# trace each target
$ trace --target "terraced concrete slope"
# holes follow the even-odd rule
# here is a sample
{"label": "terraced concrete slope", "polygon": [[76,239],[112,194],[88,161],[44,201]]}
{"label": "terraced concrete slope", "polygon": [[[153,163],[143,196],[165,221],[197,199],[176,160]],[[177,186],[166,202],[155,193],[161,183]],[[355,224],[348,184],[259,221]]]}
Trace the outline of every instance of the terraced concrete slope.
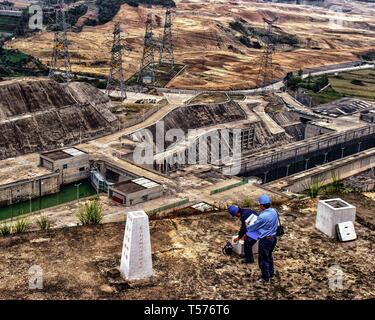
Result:
{"label": "terraced concrete slope", "polygon": [[[205,128],[221,124],[238,121],[246,119],[246,115],[242,108],[234,101],[229,101],[231,102],[207,105],[199,105],[187,106],[175,109],[163,118],[164,124],[165,132],[172,129],[182,129],[186,134],[189,130],[201,128]],[[153,135],[155,140],[156,135],[156,125],[152,125],[149,129]]]}
{"label": "terraced concrete slope", "polygon": [[107,97],[95,88],[83,83],[60,84],[52,80],[46,79],[36,79],[31,78],[23,80],[0,82],[0,158],[2,159],[26,153],[56,148],[77,143],[82,139],[88,139],[109,133],[112,129],[117,127],[117,119],[109,112],[110,102]]}

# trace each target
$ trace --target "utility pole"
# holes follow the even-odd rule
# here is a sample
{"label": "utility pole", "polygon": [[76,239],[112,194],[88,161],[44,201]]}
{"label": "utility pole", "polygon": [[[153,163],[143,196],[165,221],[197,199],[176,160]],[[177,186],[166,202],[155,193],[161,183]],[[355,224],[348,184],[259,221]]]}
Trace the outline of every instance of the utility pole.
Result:
{"label": "utility pole", "polygon": [[59,75],[66,80],[70,80],[72,77],[71,69],[70,56],[68,45],[67,30],[67,26],[64,5],[64,0],[59,0],[56,10],[56,17],[54,38],[53,47],[49,77],[53,78],[57,75]]}
{"label": "utility pole", "polygon": [[165,63],[170,64],[172,68],[173,67],[175,62],[174,57],[174,48],[173,44],[172,27],[172,11],[170,6],[168,6],[166,10],[165,19],[164,32],[161,50],[160,59],[160,63]]}
{"label": "utility pole", "polygon": [[279,18],[277,17],[271,20],[264,18],[263,19],[265,23],[266,27],[266,34],[262,39],[264,43],[264,48],[261,59],[261,65],[260,70],[257,81],[257,87],[264,87],[271,84],[273,81],[273,61],[272,57],[275,50],[275,44],[273,44],[271,40],[273,28],[275,24]]}
{"label": "utility pole", "polygon": [[120,90],[121,101],[124,101],[127,97],[126,92],[124,72],[123,65],[123,47],[121,39],[121,27],[118,21],[115,25],[113,35],[113,39],[112,54],[109,74],[106,91],[108,97],[113,90]]}
{"label": "utility pole", "polygon": [[146,29],[144,39],[144,44],[143,53],[140,66],[140,70],[138,74],[138,78],[137,80],[139,84],[153,84],[155,81],[155,69],[154,71],[155,63],[155,48],[152,23],[153,23],[152,5],[150,0],[148,4],[148,11],[146,23]]}
{"label": "utility pole", "polygon": [[78,183],[80,184],[75,184],[75,186],[77,189],[77,201],[79,204],[79,188],[82,183]]}

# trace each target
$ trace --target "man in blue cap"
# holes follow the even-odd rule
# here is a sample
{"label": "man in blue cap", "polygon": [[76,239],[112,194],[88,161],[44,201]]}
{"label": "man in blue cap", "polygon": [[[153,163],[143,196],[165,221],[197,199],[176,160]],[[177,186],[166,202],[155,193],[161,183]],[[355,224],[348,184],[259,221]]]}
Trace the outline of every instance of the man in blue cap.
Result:
{"label": "man in blue cap", "polygon": [[250,263],[254,263],[254,259],[252,249],[253,245],[257,242],[258,239],[257,232],[251,232],[247,231],[247,227],[246,222],[250,216],[254,214],[254,215],[258,216],[256,212],[248,208],[241,208],[235,205],[228,206],[228,210],[231,216],[239,218],[241,222],[241,227],[239,231],[238,235],[234,242],[237,242],[242,239],[244,240],[244,252],[245,256],[242,262],[246,264]]}
{"label": "man in blue cap", "polygon": [[278,220],[278,215],[277,211],[273,208],[271,208],[271,198],[267,195],[264,194],[259,197],[258,201],[260,206],[261,212],[258,217],[254,224],[247,227],[247,232],[256,231],[259,236],[259,249],[258,256],[259,266],[261,270],[262,276],[258,281],[259,283],[268,282],[274,275],[273,252],[277,242],[277,238],[276,234],[279,223]]}

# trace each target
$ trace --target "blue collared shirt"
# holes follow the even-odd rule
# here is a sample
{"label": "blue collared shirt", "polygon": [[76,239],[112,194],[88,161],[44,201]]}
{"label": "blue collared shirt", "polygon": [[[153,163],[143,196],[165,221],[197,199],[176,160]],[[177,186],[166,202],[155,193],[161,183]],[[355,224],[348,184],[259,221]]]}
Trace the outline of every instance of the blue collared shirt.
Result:
{"label": "blue collared shirt", "polygon": [[260,239],[265,237],[270,236],[276,235],[276,231],[278,227],[278,215],[275,209],[273,208],[269,208],[261,212],[256,221],[253,225],[247,227],[247,231],[250,232],[257,232],[258,236]]}

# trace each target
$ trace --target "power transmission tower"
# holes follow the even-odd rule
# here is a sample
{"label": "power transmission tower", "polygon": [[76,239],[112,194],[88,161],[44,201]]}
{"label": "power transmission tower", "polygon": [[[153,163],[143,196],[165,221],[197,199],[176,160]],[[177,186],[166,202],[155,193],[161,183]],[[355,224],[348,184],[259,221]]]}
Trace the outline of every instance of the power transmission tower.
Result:
{"label": "power transmission tower", "polygon": [[54,35],[53,49],[50,70],[49,77],[53,78],[58,75],[65,79],[69,79],[72,78],[70,56],[68,45],[67,32],[67,26],[64,5],[64,0],[60,0],[58,5],[56,9],[56,20],[55,27],[56,29]]}
{"label": "power transmission tower", "polygon": [[166,63],[170,64],[173,68],[175,62],[174,59],[173,36],[172,38],[172,12],[170,7],[168,6],[166,10],[164,32],[162,45],[160,59],[160,63]]}
{"label": "power transmission tower", "polygon": [[264,87],[273,83],[273,54],[275,50],[275,44],[273,43],[271,38],[274,25],[278,21],[278,17],[271,20],[264,18],[263,19],[266,25],[266,34],[262,39],[264,43],[264,48],[261,59],[261,64],[260,71],[258,77],[257,83],[258,87]]}
{"label": "power transmission tower", "polygon": [[112,54],[109,74],[106,91],[108,96],[110,95],[111,91],[116,90],[120,90],[121,98],[122,101],[127,98],[126,91],[124,74],[123,63],[123,49],[124,47],[121,40],[121,30],[120,23],[116,22],[115,25],[113,35],[113,39]]}
{"label": "power transmission tower", "polygon": [[152,5],[150,0],[148,6],[148,11],[146,23],[146,28],[144,40],[144,44],[143,53],[140,66],[140,69],[137,80],[139,84],[153,84],[155,81],[155,72],[154,68],[155,66],[155,48],[152,23],[153,23]]}

